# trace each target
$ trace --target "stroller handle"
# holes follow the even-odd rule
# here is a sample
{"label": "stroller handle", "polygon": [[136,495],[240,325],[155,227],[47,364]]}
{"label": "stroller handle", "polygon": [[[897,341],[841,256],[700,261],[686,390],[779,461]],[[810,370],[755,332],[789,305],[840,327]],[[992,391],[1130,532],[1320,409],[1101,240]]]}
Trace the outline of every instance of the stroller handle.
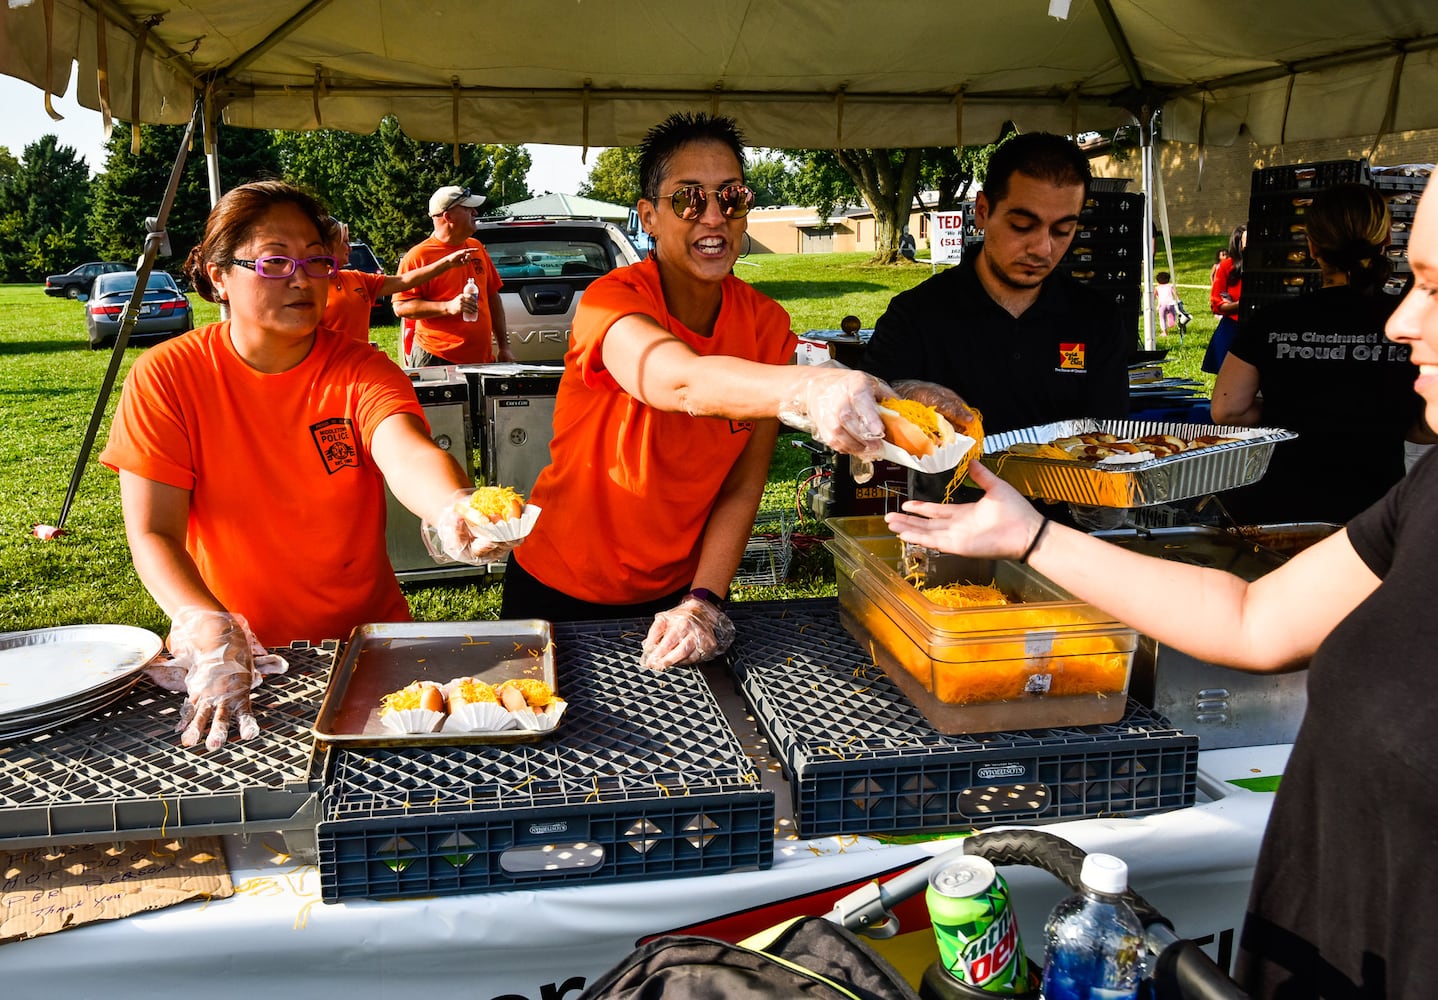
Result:
{"label": "stroller handle", "polygon": [[[962,844],[915,866],[884,883],[870,883],[837,902],[828,918],[856,932],[883,938],[897,934],[898,924],[890,911],[894,906],[927,888],[930,873],[958,857],[968,855],[982,857],[997,865],[1027,865],[1048,871],[1074,891],[1079,891],[1081,869],[1086,852],[1064,839],[1040,830],[1008,830],[975,835],[964,840]],[[1193,942],[1176,937],[1169,920],[1131,888],[1123,895],[1145,928],[1145,946],[1157,959],[1153,966],[1158,997],[1188,1000],[1248,1000],[1248,996]]]}

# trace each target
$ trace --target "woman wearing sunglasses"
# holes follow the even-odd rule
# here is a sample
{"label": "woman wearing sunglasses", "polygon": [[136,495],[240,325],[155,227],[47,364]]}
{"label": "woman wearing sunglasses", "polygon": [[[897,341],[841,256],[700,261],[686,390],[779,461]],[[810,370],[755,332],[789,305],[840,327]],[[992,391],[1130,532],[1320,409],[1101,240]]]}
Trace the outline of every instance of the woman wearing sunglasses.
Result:
{"label": "woman wearing sunglasses", "polygon": [[119,473],[128,542],[139,578],[172,621],[169,649],[189,665],[185,742],[192,745],[208,733],[207,745],[223,744],[232,714],[244,738],[258,730],[249,708],[254,646],[346,637],[358,623],[409,620],[407,605],[388,561],[384,533],[386,480],[399,500],[421,516],[437,514],[467,482],[461,467],[431,441],[412,386],[404,373],[380,352],[320,326],[335,265],[331,222],[316,200],[284,182],[266,181],[235,187],[214,206],[200,243],[189,254],[185,270],[204,299],[228,304],[230,317],[150,349],[133,365],[101,461]]}
{"label": "woman wearing sunglasses", "polygon": [[843,452],[875,456],[882,433],[875,402],[881,383],[858,371],[790,366],[797,345],[788,316],[780,306],[732,275],[755,195],[744,184],[743,141],[732,119],[678,113],[650,131],[641,148],[639,217],[656,246],[645,262],[611,272],[589,286],[579,307],[556,401],[550,465],[541,472],[530,499],[544,511],[530,536],[512,553],[504,581],[503,616],[563,621],[656,615],[644,644],[643,663],[655,669],[707,659],[726,649],[734,630],[721,607],[747,543],[782,418]]}

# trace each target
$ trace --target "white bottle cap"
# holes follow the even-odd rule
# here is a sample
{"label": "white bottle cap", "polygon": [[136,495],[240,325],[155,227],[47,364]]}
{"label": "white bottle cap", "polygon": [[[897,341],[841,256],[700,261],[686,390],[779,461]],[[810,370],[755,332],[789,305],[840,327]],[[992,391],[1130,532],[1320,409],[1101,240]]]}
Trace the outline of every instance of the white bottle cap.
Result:
{"label": "white bottle cap", "polygon": [[1081,870],[1081,882],[1086,886],[1098,892],[1109,894],[1121,894],[1126,891],[1128,883],[1128,870],[1126,862],[1114,856],[1100,853],[1086,855]]}

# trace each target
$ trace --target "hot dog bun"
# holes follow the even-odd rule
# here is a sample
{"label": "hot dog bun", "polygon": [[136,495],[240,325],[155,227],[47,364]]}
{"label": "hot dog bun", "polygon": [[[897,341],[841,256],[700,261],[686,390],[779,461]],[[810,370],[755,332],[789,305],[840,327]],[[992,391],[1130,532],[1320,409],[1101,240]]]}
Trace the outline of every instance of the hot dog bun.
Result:
{"label": "hot dog bun", "polygon": [[507,486],[485,486],[475,489],[469,500],[469,506],[476,519],[484,519],[494,524],[522,517],[525,500],[521,494]]}
{"label": "hot dog bun", "polygon": [[955,436],[954,428],[946,418],[934,408],[911,400],[888,398],[880,401],[879,410],[885,429],[885,440],[916,457],[923,457],[931,454],[940,446],[953,440]]}

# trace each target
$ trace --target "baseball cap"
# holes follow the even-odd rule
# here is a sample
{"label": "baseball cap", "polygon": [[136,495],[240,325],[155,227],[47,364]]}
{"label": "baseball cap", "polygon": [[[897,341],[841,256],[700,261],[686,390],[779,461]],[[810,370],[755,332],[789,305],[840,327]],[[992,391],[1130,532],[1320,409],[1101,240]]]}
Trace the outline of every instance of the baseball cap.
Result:
{"label": "baseball cap", "polygon": [[471,208],[479,208],[486,200],[485,196],[472,194],[469,188],[452,185],[438,188],[430,198],[428,207],[430,216],[436,216],[452,208],[460,205]]}

